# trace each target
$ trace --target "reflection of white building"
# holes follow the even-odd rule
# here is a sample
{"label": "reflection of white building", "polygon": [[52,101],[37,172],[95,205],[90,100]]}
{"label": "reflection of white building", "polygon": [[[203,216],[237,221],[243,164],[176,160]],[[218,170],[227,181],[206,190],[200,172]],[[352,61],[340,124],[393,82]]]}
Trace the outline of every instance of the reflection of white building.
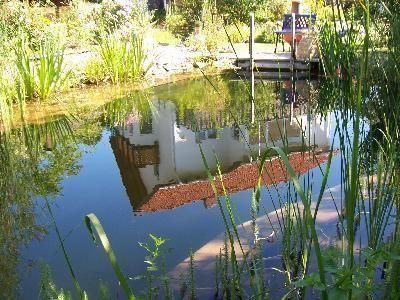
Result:
{"label": "reflection of white building", "polygon": [[308,115],[300,115],[291,119],[287,118],[279,119],[266,122],[266,127],[265,129],[267,146],[271,146],[274,145],[280,147],[284,145],[284,141],[291,147],[312,146],[324,150],[329,149],[331,141],[331,115],[329,114],[325,119],[321,115],[317,115],[310,119]]}
{"label": "reflection of white building", "polygon": [[152,100],[152,114],[147,123],[140,122],[138,115],[133,113],[125,127],[116,129],[118,134],[110,138],[111,142],[121,173],[122,178],[134,207],[139,207],[157,185],[165,185],[178,182],[186,182],[205,177],[205,167],[199,151],[200,144],[211,170],[216,170],[216,155],[221,164],[223,171],[227,171],[239,163],[249,161],[252,153],[257,153],[259,148],[262,150],[274,143],[278,146],[282,146],[281,133],[286,132],[286,137],[290,145],[300,145],[310,137],[319,146],[329,146],[330,138],[329,134],[330,128],[329,121],[324,121],[316,118],[308,122],[306,116],[298,116],[297,119],[301,121],[291,123],[287,120],[269,121],[261,130],[265,131],[267,139],[258,134],[249,132],[245,126],[231,127],[220,129],[205,128],[195,132],[182,125],[177,125],[175,105],[171,102],[166,101]]}

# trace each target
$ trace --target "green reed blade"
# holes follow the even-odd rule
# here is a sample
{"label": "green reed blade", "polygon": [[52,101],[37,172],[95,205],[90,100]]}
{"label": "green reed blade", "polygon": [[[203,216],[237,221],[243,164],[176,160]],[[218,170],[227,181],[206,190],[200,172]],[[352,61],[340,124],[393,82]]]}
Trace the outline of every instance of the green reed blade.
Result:
{"label": "green reed blade", "polygon": [[129,286],[126,278],[123,274],[113,250],[106,234],[99,220],[95,214],[92,213],[85,216],[85,223],[90,235],[95,243],[96,239],[93,229],[94,228],[98,236],[111,264],[118,279],[121,284],[126,296],[130,300],[136,299]]}

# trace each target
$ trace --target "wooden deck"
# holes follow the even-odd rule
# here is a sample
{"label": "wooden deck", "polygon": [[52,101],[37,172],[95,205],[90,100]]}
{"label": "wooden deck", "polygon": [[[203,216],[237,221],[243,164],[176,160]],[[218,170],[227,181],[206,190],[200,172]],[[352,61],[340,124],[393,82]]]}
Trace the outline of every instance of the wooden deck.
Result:
{"label": "wooden deck", "polygon": [[[280,70],[284,71],[287,70],[291,70],[292,62],[291,57],[291,53],[287,52],[283,52],[279,53],[257,53],[254,57],[254,63],[256,71],[261,70]],[[294,70],[307,71],[316,67],[319,63],[319,59],[315,58],[311,60],[302,60],[298,59],[294,61]],[[245,69],[249,69],[250,65],[250,57],[248,56],[246,57],[238,57],[236,60],[236,65],[240,68]]]}

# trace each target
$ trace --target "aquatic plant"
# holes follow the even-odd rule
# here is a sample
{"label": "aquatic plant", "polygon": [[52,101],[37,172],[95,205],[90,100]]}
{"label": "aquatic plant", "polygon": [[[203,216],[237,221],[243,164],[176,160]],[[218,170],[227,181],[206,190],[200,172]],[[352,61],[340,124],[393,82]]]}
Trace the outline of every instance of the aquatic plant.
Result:
{"label": "aquatic plant", "polygon": [[25,37],[19,37],[14,47],[15,59],[15,64],[18,71],[20,84],[23,89],[25,96],[29,99],[33,99],[35,95],[36,91],[35,72],[35,67],[34,62],[32,58],[32,53],[27,42]]}
{"label": "aquatic plant", "polygon": [[64,48],[57,39],[50,37],[43,40],[40,45],[37,53],[31,50],[27,42],[27,39],[24,35],[18,38],[14,48],[15,58],[15,66],[18,72],[18,76],[19,84],[16,86],[24,91],[23,92],[27,100],[33,100],[37,98],[41,101],[47,101],[55,92],[59,91],[70,75],[70,71],[64,71]]}
{"label": "aquatic plant", "polygon": [[64,48],[57,39],[51,37],[45,39],[40,45],[38,53],[39,54],[38,61],[36,66],[37,82],[37,90],[38,96],[41,101],[47,101],[51,95],[61,88],[70,75],[70,71],[65,72],[64,67]]}
{"label": "aquatic plant", "polygon": [[139,79],[147,72],[151,65],[148,59],[143,43],[143,37],[138,34],[132,33],[127,39],[117,34],[105,34],[99,41],[99,51],[105,66],[107,75],[108,75],[113,83],[118,83],[125,82],[129,80],[137,81]]}

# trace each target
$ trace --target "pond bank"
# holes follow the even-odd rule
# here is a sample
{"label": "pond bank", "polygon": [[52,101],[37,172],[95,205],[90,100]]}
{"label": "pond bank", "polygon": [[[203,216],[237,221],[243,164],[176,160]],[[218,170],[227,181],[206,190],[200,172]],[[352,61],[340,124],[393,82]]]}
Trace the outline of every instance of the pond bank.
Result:
{"label": "pond bank", "polygon": [[[98,107],[116,98],[116,95],[123,96],[130,92],[144,90],[162,85],[203,76],[205,74],[209,76],[227,73],[233,70],[234,55],[230,52],[218,53],[214,55],[200,51],[196,51],[188,47],[182,46],[156,44],[151,49],[148,55],[155,58],[155,62],[149,70],[145,78],[138,83],[113,84],[106,82],[98,84],[85,84],[81,83],[76,87],[70,88],[56,95],[52,102],[44,103],[27,103],[25,110],[25,122],[39,124],[45,122],[51,117],[56,117],[75,112]],[[65,58],[65,62],[67,70],[73,70],[76,77],[83,77],[87,63],[97,55],[96,52],[83,49],[72,51],[66,51]],[[15,116],[20,116],[17,106]],[[16,127],[21,120],[15,120]]]}

